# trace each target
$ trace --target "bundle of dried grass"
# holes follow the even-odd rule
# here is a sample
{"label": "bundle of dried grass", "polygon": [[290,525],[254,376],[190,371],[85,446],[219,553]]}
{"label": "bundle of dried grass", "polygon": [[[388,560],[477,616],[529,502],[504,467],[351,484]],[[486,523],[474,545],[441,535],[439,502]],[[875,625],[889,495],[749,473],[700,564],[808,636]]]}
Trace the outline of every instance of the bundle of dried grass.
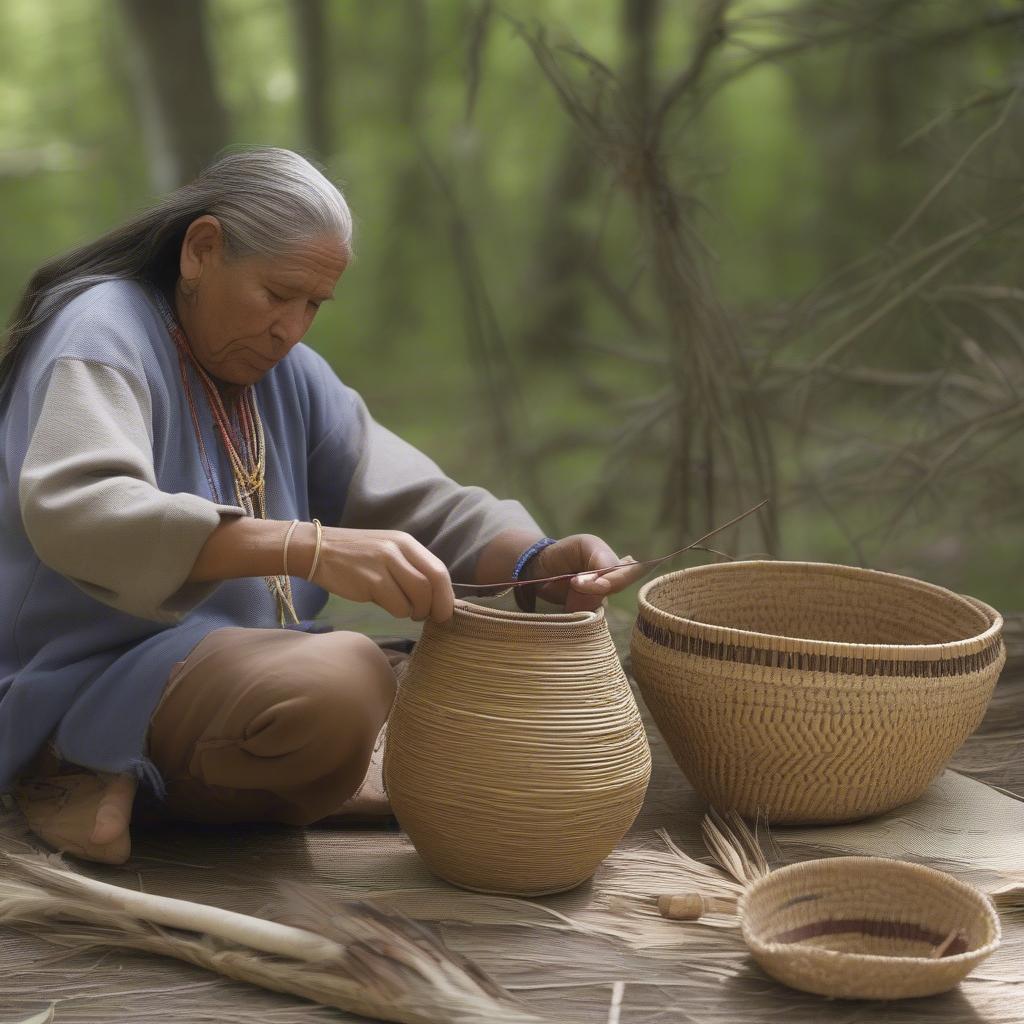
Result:
{"label": "bundle of dried grass", "polygon": [[[715,865],[695,859],[678,846],[663,828],[656,832],[664,848],[644,847],[617,850],[609,857],[596,878],[588,907],[573,914],[573,921],[619,939],[648,956],[678,955],[680,945],[715,957],[717,951],[735,944],[738,925],[735,907],[748,882]],[[728,859],[735,863],[757,863],[757,841],[751,836],[751,846],[742,844],[723,820],[715,826],[721,843],[732,843],[735,851]],[[684,916],[665,912],[674,898],[700,910]],[[681,929],[674,922],[679,919],[694,920],[721,932],[714,938],[706,929]],[[751,867],[748,876],[753,878],[756,870]]]}
{"label": "bundle of dried grass", "polygon": [[[970,817],[979,813],[982,821],[998,807],[1009,820],[1009,834],[1014,837],[1018,802],[998,794],[982,784],[948,771],[930,792],[942,806],[943,834],[935,837],[917,827],[931,816],[925,799],[891,815],[891,828],[885,819],[828,829],[796,830],[780,833],[786,847],[785,857],[768,829],[759,837],[735,811],[723,816],[712,808],[700,823],[705,846],[720,869],[691,859],[675,845],[664,830],[658,831],[671,853],[642,850],[629,851],[624,857],[645,860],[646,907],[641,911],[651,917],[656,911],[669,920],[699,921],[703,924],[735,926],[738,899],[751,885],[774,870],[764,849],[768,846],[775,866],[787,860],[818,859],[829,853],[859,854],[888,859],[890,849],[899,848],[905,861],[936,865],[985,893],[1004,917],[1024,914],[1024,872],[1008,863],[1007,856],[1013,857],[1016,847],[997,840],[976,849],[974,863],[963,856],[954,836],[977,838],[985,830]],[[978,807],[978,798],[988,795],[992,807]],[[641,896],[638,884],[620,895]],[[613,867],[622,854],[608,860]],[[658,892],[656,904],[649,897]],[[614,880],[608,888],[616,892]]]}
{"label": "bundle of dried grass", "polygon": [[402,915],[359,900],[331,904],[294,883],[282,884],[280,901],[269,910],[277,920],[267,920],[194,903],[129,890],[70,872],[60,858],[0,854],[0,923],[32,926],[51,942],[83,949],[106,946],[140,950],[183,960],[225,976],[365,1016],[407,1024],[467,1024],[484,1020],[501,1024],[539,1024],[540,1019],[466,959],[451,952],[431,932]]}
{"label": "bundle of dried grass", "polygon": [[744,888],[758,879],[766,876],[771,870],[760,840],[738,813],[730,812],[723,816],[712,808],[702,821],[702,834],[708,851],[719,865]]}

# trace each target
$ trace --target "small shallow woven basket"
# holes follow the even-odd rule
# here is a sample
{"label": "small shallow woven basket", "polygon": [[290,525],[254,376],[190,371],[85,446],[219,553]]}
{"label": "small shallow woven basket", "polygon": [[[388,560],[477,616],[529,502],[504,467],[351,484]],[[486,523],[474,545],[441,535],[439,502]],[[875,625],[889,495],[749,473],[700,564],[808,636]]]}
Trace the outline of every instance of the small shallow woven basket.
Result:
{"label": "small shallow woven basket", "polygon": [[457,601],[454,617],[442,625],[428,621],[406,669],[389,723],[384,765],[385,784],[395,815],[431,871],[456,885],[484,892],[536,895],[570,889],[587,879],[630,827],[640,809],[650,775],[651,756],[642,721],[610,635],[603,611],[546,615],[509,612]]}
{"label": "small shallow woven basket", "polygon": [[980,891],[940,871],[911,863],[868,857],[838,857],[790,865],[759,879],[742,896],[738,907],[743,937],[760,966],[774,978],[794,988],[826,996],[856,999],[890,999],[928,996],[951,989],[999,946],[1001,928],[993,906]]}
{"label": "small shallow woven basket", "polygon": [[1005,658],[1001,615],[986,605],[931,584],[897,575],[830,564],[751,561],[700,566],[660,577],[642,587],[631,644],[633,670],[644,699],[680,767],[697,790],[715,807],[751,816],[764,813],[773,824],[847,821],[880,813],[917,798],[981,721]]}

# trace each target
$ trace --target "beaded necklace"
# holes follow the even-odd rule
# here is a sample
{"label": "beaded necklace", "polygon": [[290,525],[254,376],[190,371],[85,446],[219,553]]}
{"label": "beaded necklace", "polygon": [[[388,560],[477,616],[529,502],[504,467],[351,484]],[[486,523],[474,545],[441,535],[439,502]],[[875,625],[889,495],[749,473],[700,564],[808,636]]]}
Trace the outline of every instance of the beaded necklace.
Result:
{"label": "beaded necklace", "polygon": [[[212,418],[213,424],[229,460],[237,502],[249,517],[266,519],[266,486],[265,482],[266,454],[264,431],[252,384],[245,386],[229,415],[215,382],[197,360],[185,333],[165,298],[158,293],[159,307],[169,334],[176,346],[182,383],[188,404],[202,464],[215,502],[222,503],[209,455],[202,436],[197,405],[192,390],[189,372],[190,365],[203,389]],[[290,576],[264,576],[267,587],[276,600],[280,625],[284,627],[286,611],[296,624],[300,621],[294,606]]]}

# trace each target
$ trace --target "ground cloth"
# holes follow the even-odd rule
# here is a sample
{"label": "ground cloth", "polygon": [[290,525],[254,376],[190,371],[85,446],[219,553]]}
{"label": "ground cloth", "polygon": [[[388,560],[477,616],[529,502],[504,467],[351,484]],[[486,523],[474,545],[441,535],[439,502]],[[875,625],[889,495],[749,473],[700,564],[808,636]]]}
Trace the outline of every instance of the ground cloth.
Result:
{"label": "ground cloth", "polygon": [[[419,919],[437,922],[445,940],[554,1022],[606,1022],[615,982],[625,982],[620,1024],[663,1022],[690,1024],[857,1022],[1019,1024],[1024,1021],[1024,913],[1003,914],[1003,947],[956,991],[932,998],[883,1004],[831,1002],[785,989],[760,973],[727,918],[706,925],[662,921],[641,897],[671,888],[672,862],[656,829],[663,828],[690,856],[705,857],[698,827],[703,809],[648,720],[655,767],[645,806],[634,828],[592,882],[571,893],[526,902],[459,892],[430,876],[403,835],[397,832],[261,826],[207,829],[181,826],[138,836],[130,863],[116,869],[78,862],[77,866],[106,881],[252,913],[272,897],[276,879],[291,878],[320,886],[326,898],[370,895]],[[1024,881],[1024,801],[1012,794],[1024,794],[1024,629],[1019,619],[1007,631],[1011,657],[984,724],[922,800],[869,823],[827,830],[778,830],[772,852],[775,863],[845,851],[886,853],[933,864],[989,889],[1007,880]],[[165,1020],[284,1023],[360,1019],[215,976],[185,964],[126,952],[72,953],[21,931],[0,930],[0,1024],[23,1019],[56,1001],[55,1024]],[[30,839],[16,811],[0,817],[0,845],[22,851]],[[617,639],[628,644],[628,619],[615,619]],[[378,621],[379,632],[394,632],[394,623]]]}

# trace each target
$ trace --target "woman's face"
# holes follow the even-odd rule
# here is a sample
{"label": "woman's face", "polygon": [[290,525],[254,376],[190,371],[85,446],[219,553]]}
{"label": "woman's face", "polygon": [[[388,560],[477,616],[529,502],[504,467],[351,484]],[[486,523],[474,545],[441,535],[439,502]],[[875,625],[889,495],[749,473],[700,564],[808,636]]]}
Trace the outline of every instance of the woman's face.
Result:
{"label": "woman's face", "polygon": [[313,238],[288,255],[271,260],[260,255],[235,259],[225,258],[222,230],[216,218],[205,214],[190,225],[182,244],[179,279],[176,290],[177,313],[197,359],[208,373],[224,382],[243,386],[257,382],[304,337],[321,303],[332,299],[335,285],[348,264],[348,249],[338,238]]}

